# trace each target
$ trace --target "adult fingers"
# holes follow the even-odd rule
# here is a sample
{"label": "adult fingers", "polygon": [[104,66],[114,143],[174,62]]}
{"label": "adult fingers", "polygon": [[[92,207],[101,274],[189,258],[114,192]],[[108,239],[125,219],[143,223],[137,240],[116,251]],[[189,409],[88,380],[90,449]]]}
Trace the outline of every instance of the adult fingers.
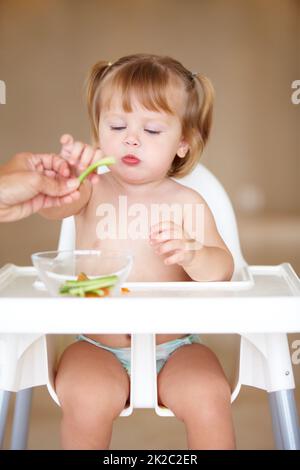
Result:
{"label": "adult fingers", "polygon": [[77,178],[68,179],[60,178],[55,178],[48,177],[44,175],[38,175],[40,179],[39,182],[39,188],[38,188],[40,192],[49,196],[57,197],[65,195],[74,191],[79,187],[80,183]]}

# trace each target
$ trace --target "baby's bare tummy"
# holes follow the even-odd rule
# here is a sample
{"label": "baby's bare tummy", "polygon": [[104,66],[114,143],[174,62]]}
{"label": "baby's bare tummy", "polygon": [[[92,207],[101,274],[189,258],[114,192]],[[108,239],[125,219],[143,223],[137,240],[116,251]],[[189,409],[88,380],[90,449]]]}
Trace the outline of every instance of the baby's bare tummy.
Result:
{"label": "baby's bare tummy", "polygon": [[[133,238],[128,230],[125,238],[119,236],[120,231],[118,223],[112,229],[110,234],[117,234],[116,238],[112,236],[102,239],[99,233],[98,219],[95,218],[96,206],[94,209],[90,208],[84,216],[76,218],[76,245],[77,249],[102,249],[115,251],[128,252],[133,256],[133,263],[132,268],[127,279],[128,282],[168,282],[191,281],[191,279],[181,266],[177,264],[171,265],[164,264],[164,259],[172,254],[164,255],[158,255],[149,242],[149,237],[139,238]],[[131,342],[131,338],[130,334],[115,334],[117,335],[105,334],[92,335],[86,334],[91,338],[104,344],[111,347],[130,347]],[[156,343],[159,344],[185,336],[182,332],[181,334],[160,334],[156,336]],[[119,216],[115,218],[119,221]]]}

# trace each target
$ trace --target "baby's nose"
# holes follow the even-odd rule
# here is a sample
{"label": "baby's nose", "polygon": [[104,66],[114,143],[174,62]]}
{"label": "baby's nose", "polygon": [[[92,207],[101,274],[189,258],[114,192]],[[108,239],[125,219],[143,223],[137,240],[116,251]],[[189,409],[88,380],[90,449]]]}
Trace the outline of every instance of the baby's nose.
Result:
{"label": "baby's nose", "polygon": [[141,144],[140,143],[139,139],[135,136],[134,135],[130,135],[126,137],[125,142],[126,145],[137,147]]}

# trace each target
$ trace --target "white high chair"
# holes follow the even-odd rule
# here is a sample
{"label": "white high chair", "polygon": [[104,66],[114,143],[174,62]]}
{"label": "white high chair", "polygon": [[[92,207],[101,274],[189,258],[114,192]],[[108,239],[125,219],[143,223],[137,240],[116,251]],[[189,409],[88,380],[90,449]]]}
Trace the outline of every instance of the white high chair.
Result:
{"label": "white high chair", "polygon": [[[238,377],[232,392],[232,403],[237,396],[242,384],[266,390],[269,394],[275,440],[278,449],[293,449],[300,448],[300,444],[297,414],[293,391],[295,387],[293,374],[284,375],[282,370],[292,370],[291,362],[287,360],[283,363],[282,357],[289,357],[287,335],[283,334],[269,335],[243,333],[240,339],[240,352]],[[219,232],[233,255],[235,266],[233,281],[238,278],[247,265],[242,255],[239,242],[238,231],[234,213],[231,203],[223,187],[207,168],[200,163],[189,176],[176,180],[180,183],[196,190],[203,196],[213,213]],[[159,406],[157,402],[157,390],[155,348],[155,334],[133,334],[131,340],[131,384],[130,403],[119,416],[127,416],[131,414],[134,408],[154,408],[157,414],[161,416],[174,416],[172,412],[166,408]],[[26,447],[28,414],[29,413],[31,389],[18,391],[15,412],[15,416],[13,428],[12,448],[19,449]],[[69,250],[75,248],[75,230],[74,217],[63,220],[59,243],[59,250]],[[48,366],[48,380],[47,387],[53,399],[59,404],[54,388],[54,357],[47,347],[48,342],[45,337],[41,340],[45,350]],[[276,339],[277,352],[276,357],[270,357],[270,342]],[[7,403],[9,392],[3,392],[0,396],[0,402]],[[2,411],[5,419],[6,407],[3,406]]]}

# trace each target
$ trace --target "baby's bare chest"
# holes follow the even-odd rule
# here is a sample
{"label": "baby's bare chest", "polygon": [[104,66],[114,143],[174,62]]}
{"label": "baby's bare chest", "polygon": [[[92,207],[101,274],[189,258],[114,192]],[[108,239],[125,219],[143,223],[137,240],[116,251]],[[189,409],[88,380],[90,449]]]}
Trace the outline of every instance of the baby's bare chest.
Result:
{"label": "baby's bare chest", "polygon": [[158,200],[142,202],[131,200],[125,196],[115,196],[108,193],[104,196],[93,199],[84,213],[76,218],[76,249],[103,249],[130,252],[133,257],[133,266],[128,281],[187,281],[191,279],[180,265],[167,266],[163,263],[166,256],[155,253],[155,249],[149,242],[149,236],[151,228],[161,222],[172,219],[176,220],[178,224],[182,224],[183,218],[182,204],[178,201]]}

